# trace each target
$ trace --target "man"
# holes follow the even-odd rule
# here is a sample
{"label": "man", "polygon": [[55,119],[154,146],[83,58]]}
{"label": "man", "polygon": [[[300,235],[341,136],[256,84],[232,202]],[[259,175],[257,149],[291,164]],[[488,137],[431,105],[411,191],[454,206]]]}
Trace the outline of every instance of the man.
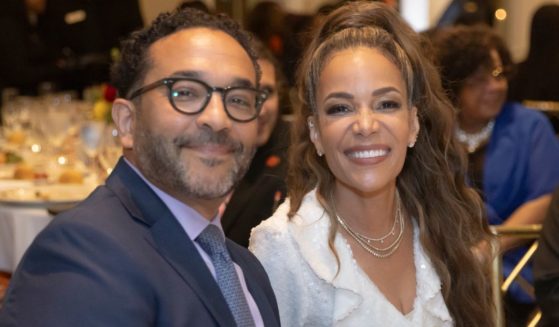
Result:
{"label": "man", "polygon": [[266,93],[257,89],[260,72],[246,34],[229,18],[209,15],[193,9],[184,9],[159,16],[151,27],[136,33],[123,43],[122,58],[113,71],[113,81],[122,97],[114,101],[113,118],[118,128],[124,149],[124,158],[120,160],[107,182],[77,207],[62,214],[36,238],[14,275],[0,315],[1,326],[279,326],[277,306],[269,281],[260,263],[246,250],[227,240],[224,253],[223,234],[216,216],[220,204],[244,173],[254,152],[257,133],[256,118]]}

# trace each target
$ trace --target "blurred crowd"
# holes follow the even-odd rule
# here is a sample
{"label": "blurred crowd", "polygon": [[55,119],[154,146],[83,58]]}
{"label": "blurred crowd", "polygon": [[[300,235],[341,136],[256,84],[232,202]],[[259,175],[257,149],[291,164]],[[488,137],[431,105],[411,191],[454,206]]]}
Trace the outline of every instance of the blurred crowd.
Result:
{"label": "blurred crowd", "polygon": [[0,56],[0,90],[7,88],[16,89],[20,95],[34,95],[64,90],[74,90],[80,93],[88,86],[109,81],[109,66],[118,54],[118,48],[120,39],[134,30],[141,27],[143,23],[138,0],[101,0],[97,1],[77,0],[3,0],[0,5],[0,46],[3,50]]}
{"label": "blurred crowd", "polygon": [[[421,34],[424,50],[440,70],[442,84],[456,113],[455,134],[469,160],[468,181],[478,192],[486,206],[486,214],[490,224],[513,226],[543,223],[554,191],[559,184],[559,147],[556,134],[559,130],[556,116],[543,114],[526,105],[527,101],[559,101],[559,42],[556,31],[559,24],[559,5],[545,5],[533,14],[529,54],[523,62],[513,63],[508,47],[491,25],[493,8],[488,1],[474,1],[476,10],[463,10],[464,1],[453,1],[442,16],[438,26]],[[18,94],[36,95],[57,90],[74,90],[80,93],[89,85],[109,81],[109,66],[118,56],[120,39],[143,25],[137,0],[1,0],[0,5],[0,76],[0,87],[5,102],[9,100],[9,89],[17,89]],[[260,1],[247,13],[244,27],[254,35],[262,72],[262,86],[269,96],[259,120],[260,136],[258,151],[248,173],[222,209],[223,227],[227,235],[241,245],[247,246],[250,230],[271,215],[286,196],[286,149],[288,145],[289,116],[297,106],[298,100],[294,90],[298,66],[306,45],[310,42],[313,30],[323,18],[346,1],[321,6],[314,15],[293,14],[283,8],[280,1]],[[506,299],[509,326],[524,325],[535,307],[535,299],[516,285]],[[526,251],[526,244],[519,239],[503,238],[500,245],[504,255],[504,270],[507,275]],[[208,11],[212,10],[199,1],[188,1],[181,5]],[[533,284],[534,276],[531,265],[521,275]],[[397,2],[385,1],[397,8]]]}

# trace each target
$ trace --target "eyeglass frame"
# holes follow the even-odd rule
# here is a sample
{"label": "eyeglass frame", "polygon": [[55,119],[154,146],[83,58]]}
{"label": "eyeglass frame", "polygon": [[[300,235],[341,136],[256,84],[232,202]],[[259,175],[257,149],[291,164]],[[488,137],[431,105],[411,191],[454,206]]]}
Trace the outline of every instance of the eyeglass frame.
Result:
{"label": "eyeglass frame", "polygon": [[464,86],[475,87],[482,85],[486,85],[491,79],[500,80],[507,80],[511,71],[505,67],[501,66],[497,66],[490,71],[485,72],[486,75],[482,77],[480,76],[475,76],[476,72],[465,79],[463,84]]}
{"label": "eyeglass frame", "polygon": [[[193,78],[187,77],[166,77],[139,88],[132,92],[128,98],[129,101],[149,91],[162,86],[166,86],[168,91],[167,93],[168,101],[177,112],[187,115],[195,115],[204,111],[211,99],[214,92],[218,92],[221,93],[222,104],[228,117],[234,121],[243,123],[252,121],[256,119],[260,113],[263,104],[269,96],[268,92],[253,87],[243,86],[237,86],[217,87],[208,85],[206,82]],[[192,112],[186,112],[179,109],[175,103],[173,96],[172,96],[174,84],[180,81],[189,81],[198,83],[206,89],[206,98],[199,110]],[[256,97],[255,116],[248,119],[239,119],[232,116],[229,111],[225,102],[226,96],[231,90],[244,89],[255,91]]]}

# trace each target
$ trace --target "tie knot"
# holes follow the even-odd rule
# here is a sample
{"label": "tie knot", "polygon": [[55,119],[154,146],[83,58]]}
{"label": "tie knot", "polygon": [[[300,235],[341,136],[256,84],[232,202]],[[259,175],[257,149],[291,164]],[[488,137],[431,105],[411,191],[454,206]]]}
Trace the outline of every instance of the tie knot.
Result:
{"label": "tie knot", "polygon": [[196,240],[204,250],[206,252],[211,256],[216,254],[223,253],[226,249],[225,244],[225,240],[224,236],[218,227],[212,224],[210,224],[204,229],[196,239]]}

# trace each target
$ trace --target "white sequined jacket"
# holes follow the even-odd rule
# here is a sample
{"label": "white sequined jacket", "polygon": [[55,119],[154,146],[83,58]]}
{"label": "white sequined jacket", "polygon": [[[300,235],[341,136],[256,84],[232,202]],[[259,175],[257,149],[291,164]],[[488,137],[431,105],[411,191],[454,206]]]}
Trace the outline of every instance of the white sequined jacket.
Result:
{"label": "white sequined jacket", "polygon": [[313,191],[306,195],[296,216],[289,220],[287,214],[289,207],[289,200],[285,201],[271,217],[252,230],[249,249],[255,254],[262,263],[268,274],[278,302],[282,326],[430,326],[454,326],[441,293],[440,281],[430,261],[423,251],[418,240],[418,228],[414,232],[414,250],[417,286],[413,312],[404,315],[389,302],[359,267],[353,258],[351,249],[345,239],[338,234],[334,243],[341,265],[339,272],[336,276],[337,265],[335,257],[328,247],[327,241],[330,221],[323,208],[316,199],[316,193]]}

